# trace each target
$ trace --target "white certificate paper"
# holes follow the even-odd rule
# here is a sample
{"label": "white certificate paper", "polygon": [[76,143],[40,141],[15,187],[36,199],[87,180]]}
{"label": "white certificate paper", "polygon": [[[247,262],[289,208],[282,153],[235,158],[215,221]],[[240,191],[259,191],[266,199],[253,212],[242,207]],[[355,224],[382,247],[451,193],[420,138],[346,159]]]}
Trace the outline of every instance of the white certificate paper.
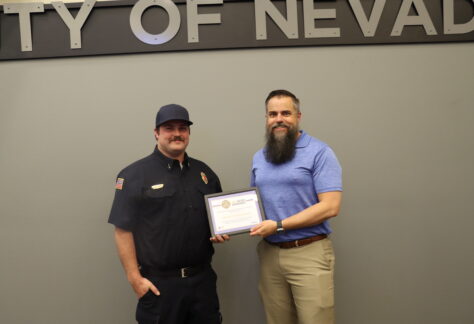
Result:
{"label": "white certificate paper", "polygon": [[215,194],[205,195],[205,199],[211,232],[213,236],[217,234],[229,234],[227,235],[237,234],[250,231],[249,229],[263,221],[265,217],[260,198],[257,188],[250,188],[236,191],[231,191]]}

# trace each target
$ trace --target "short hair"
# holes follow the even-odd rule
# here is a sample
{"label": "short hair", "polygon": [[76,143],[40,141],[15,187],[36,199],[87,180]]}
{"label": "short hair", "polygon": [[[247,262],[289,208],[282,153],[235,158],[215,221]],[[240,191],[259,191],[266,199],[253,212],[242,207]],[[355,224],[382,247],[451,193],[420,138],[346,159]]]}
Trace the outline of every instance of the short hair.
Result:
{"label": "short hair", "polygon": [[265,108],[267,108],[268,102],[274,97],[290,97],[292,100],[295,108],[297,112],[300,112],[300,102],[299,100],[294,94],[287,90],[281,89],[277,89],[279,90],[274,90],[269,93],[265,101]]}

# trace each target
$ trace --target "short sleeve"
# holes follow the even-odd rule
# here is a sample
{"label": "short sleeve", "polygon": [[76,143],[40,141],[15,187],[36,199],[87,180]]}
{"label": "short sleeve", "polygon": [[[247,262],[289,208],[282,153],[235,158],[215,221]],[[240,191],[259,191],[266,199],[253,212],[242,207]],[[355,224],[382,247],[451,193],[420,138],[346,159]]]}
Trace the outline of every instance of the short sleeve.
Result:
{"label": "short sleeve", "polygon": [[314,163],[314,169],[313,173],[314,187],[316,192],[319,193],[334,191],[342,191],[342,169],[338,160],[334,152],[330,147],[326,146],[325,148],[321,150],[319,154],[316,155]]}
{"label": "short sleeve", "polygon": [[132,231],[136,225],[139,205],[138,202],[140,195],[140,191],[139,180],[136,175],[130,175],[126,172],[122,171],[117,177],[115,188],[115,194],[108,222],[124,230]]}

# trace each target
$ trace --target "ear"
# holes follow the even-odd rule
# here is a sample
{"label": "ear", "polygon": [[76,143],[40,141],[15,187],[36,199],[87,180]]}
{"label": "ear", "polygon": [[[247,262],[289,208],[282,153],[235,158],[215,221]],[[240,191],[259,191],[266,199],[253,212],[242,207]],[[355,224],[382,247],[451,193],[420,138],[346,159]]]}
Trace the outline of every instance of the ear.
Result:
{"label": "ear", "polygon": [[159,128],[155,128],[154,130],[154,134],[155,140],[158,140],[159,132]]}
{"label": "ear", "polygon": [[301,120],[301,116],[302,116],[301,112],[298,112],[297,115],[298,122],[299,121]]}

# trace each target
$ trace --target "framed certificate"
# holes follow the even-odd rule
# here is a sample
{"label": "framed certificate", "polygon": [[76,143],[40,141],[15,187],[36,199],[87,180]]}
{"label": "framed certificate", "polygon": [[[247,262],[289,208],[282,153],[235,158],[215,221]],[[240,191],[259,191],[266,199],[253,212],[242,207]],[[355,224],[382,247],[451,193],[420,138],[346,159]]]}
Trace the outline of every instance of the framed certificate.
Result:
{"label": "framed certificate", "polygon": [[230,235],[248,232],[254,226],[262,222],[265,218],[264,212],[259,193],[256,187],[245,189],[206,195],[204,197],[208,214],[210,227],[212,236],[226,234]]}

